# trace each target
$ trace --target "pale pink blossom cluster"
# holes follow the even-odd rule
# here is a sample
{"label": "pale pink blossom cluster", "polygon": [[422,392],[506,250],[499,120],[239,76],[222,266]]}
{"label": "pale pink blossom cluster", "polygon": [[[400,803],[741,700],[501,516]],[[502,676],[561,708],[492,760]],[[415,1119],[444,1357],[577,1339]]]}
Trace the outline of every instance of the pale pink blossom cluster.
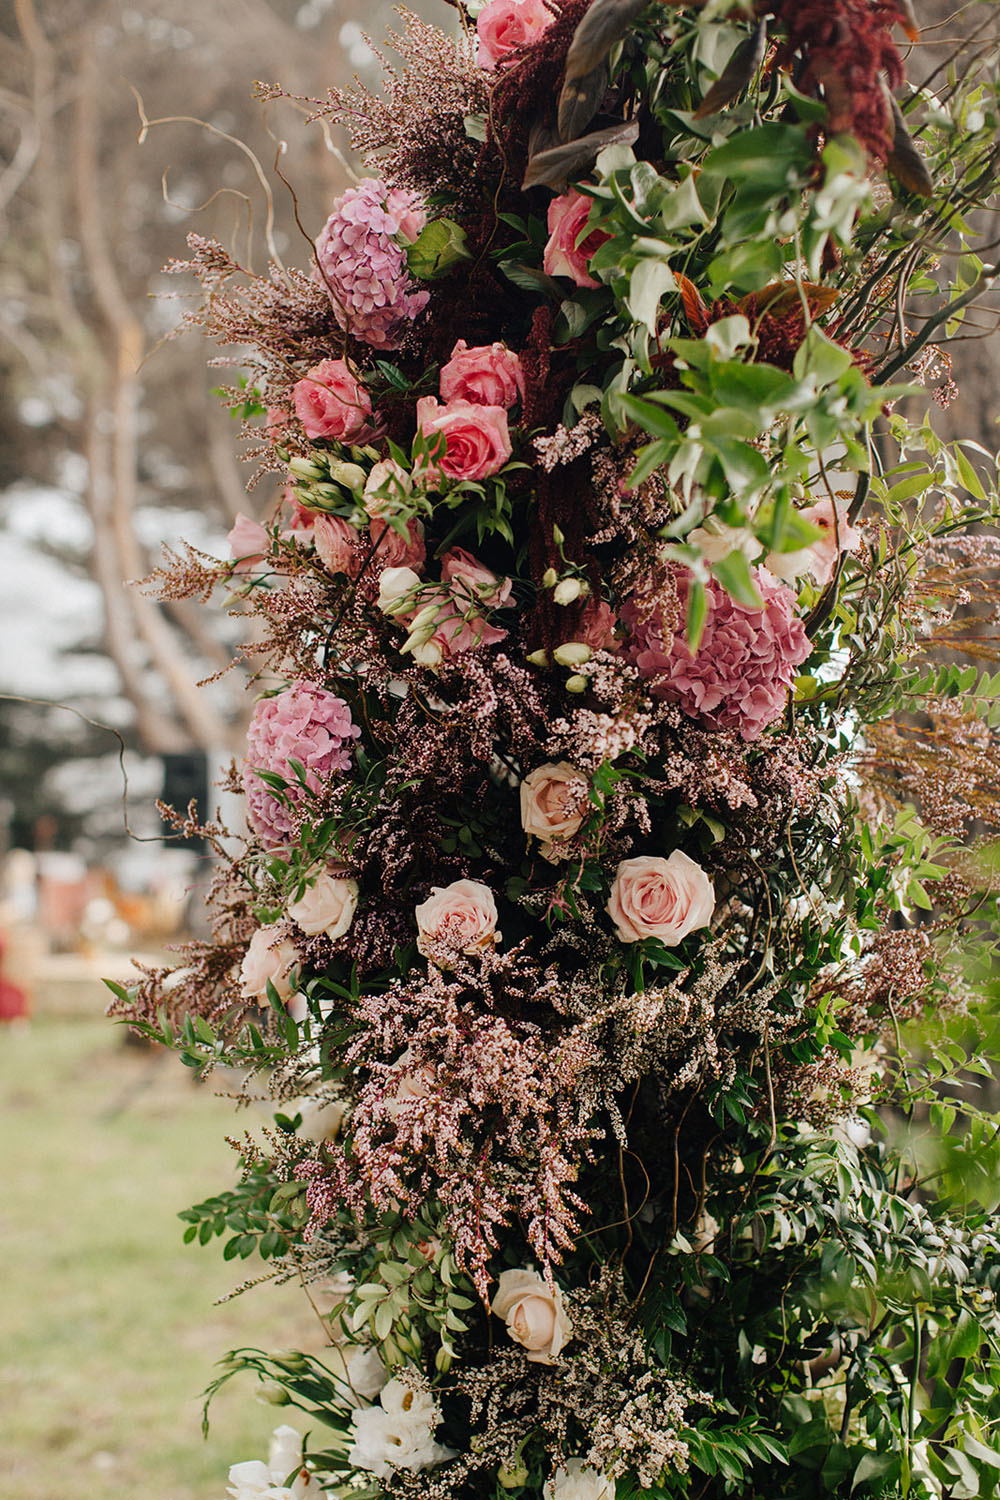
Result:
{"label": "pale pink blossom cluster", "polygon": [[553,11],[541,0],[489,0],[477,17],[478,65],[491,72],[506,58],[520,49],[537,41],[555,19]]}
{"label": "pale pink blossom cluster", "polygon": [[408,324],[423,310],[429,299],[428,291],[418,290],[406,267],[406,246],[417,238],[426,222],[426,212],[416,192],[390,187],[379,179],[366,178],[339,197],[315,247],[318,265],[328,289],[338,324],[375,349],[395,349],[402,341]]}
{"label": "pale pink blossom cluster", "polygon": [[[810,644],[802,622],[796,614],[796,594],[760,568],[753,573],[764,607],[755,609],[736,602],[719,582],[711,579],[707,586],[707,617],[698,650],[691,653],[682,628],[665,644],[656,619],[639,621],[634,606],[625,604],[622,615],[631,632],[627,650],[644,676],[651,680],[652,696],[676,702],[683,712],[715,729],[736,728],[745,741],[753,741],[782,714],[797,669],[810,654]],[[687,573],[678,580],[682,611],[687,595]]]}
{"label": "pale pink blossom cluster", "polygon": [[[276,847],[287,841],[293,832],[293,806],[301,804],[306,794],[289,764],[292,759],[302,764],[308,789],[315,792],[333,772],[349,770],[351,763],[350,743],[361,735],[358,727],[354,725],[346,702],[315,684],[298,680],[280,693],[257,703],[249,726],[243,779],[250,822],[267,847]],[[287,783],[285,796],[293,805],[281,800],[255,773],[259,770],[280,775]]]}

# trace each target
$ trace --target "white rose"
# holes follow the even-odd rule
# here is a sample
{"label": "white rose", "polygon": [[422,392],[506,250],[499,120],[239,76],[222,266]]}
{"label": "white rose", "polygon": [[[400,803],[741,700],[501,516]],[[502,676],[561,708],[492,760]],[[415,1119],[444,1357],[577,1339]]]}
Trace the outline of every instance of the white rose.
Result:
{"label": "white rose", "polygon": [[421,586],[419,575],[410,567],[390,567],[384,569],[379,576],[379,586],[378,607],[384,613],[389,615],[404,614],[411,608],[415,593]]}
{"label": "white rose", "polygon": [[582,772],[567,762],[538,766],[521,782],[520,793],[521,822],[525,833],[542,841],[541,854],[552,863],[561,857],[557,846],[560,842],[573,836],[579,829],[589,810],[588,801],[589,784]]}
{"label": "white rose", "polygon": [[241,989],[245,998],[267,1000],[267,986],[269,981],[281,1000],[287,1001],[292,993],[293,987],[288,972],[301,960],[298,951],[285,934],[283,924],[275,923],[260,927],[253,935],[241,965]]}
{"label": "white rose", "polygon": [[551,1365],[572,1336],[572,1326],[564,1310],[561,1290],[557,1286],[551,1289],[540,1274],[527,1268],[501,1272],[491,1310],[506,1322],[510,1336],[526,1350],[528,1361]]}
{"label": "white rose", "polygon": [[288,916],[309,936],[324,934],[333,941],[341,937],[349,930],[356,909],[359,891],[358,882],[323,872],[316,876],[307,887],[302,897],[288,905]]}
{"label": "white rose", "polygon": [[554,1474],[543,1486],[543,1500],[615,1500],[616,1488],[615,1481],[601,1471],[588,1466],[579,1458],[570,1458],[564,1467],[557,1468]]}
{"label": "white rose", "polygon": [[306,1096],[287,1106],[286,1112],[292,1115],[297,1113],[302,1117],[298,1132],[301,1137],[318,1143],[335,1139],[338,1134],[346,1112],[346,1105],[342,1099]]}

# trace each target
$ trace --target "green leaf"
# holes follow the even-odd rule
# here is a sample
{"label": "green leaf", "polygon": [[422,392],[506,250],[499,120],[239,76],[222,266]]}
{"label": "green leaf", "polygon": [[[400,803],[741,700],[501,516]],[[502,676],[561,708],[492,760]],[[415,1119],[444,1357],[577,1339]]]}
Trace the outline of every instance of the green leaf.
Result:
{"label": "green leaf", "polygon": [[796,353],[793,364],[795,379],[801,380],[812,374],[821,388],[833,384],[845,373],[853,367],[853,358],[850,352],[828,337],[815,323],[808,328],[805,340]]}
{"label": "green leaf", "polygon": [[758,610],[763,608],[764,602],[758,590],[748,561],[743,551],[736,549],[709,567],[713,575],[736,601],[748,608]]}
{"label": "green leaf", "polygon": [[665,261],[652,258],[641,259],[631,275],[629,283],[628,305],[634,319],[648,328],[651,334],[655,334],[657,325],[659,304],[664,295],[676,290],[676,280],[669,266]]}
{"label": "green leaf", "polygon": [[865,1452],[854,1471],[850,1493],[853,1494],[860,1484],[889,1481],[890,1477],[895,1478],[899,1471],[899,1460],[896,1454],[885,1452]]}
{"label": "green leaf", "polygon": [[472,255],[467,246],[465,230],[456,222],[445,217],[428,222],[416,240],[406,250],[406,265],[411,274],[421,280],[433,280],[446,275],[460,262],[472,260]]}
{"label": "green leaf", "polygon": [[707,595],[704,584],[696,577],[692,577],[689,584],[686,623],[686,634],[688,646],[692,653],[696,652],[701,640],[707,618],[708,606]]}

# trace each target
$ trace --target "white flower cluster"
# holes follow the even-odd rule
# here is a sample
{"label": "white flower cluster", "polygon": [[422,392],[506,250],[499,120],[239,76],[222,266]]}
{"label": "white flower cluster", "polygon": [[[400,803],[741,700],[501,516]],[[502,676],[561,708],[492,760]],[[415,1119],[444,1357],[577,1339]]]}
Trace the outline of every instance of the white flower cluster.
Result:
{"label": "white flower cluster", "polygon": [[[234,1500],[309,1500],[320,1493],[318,1481],[303,1465],[302,1439],[297,1430],[287,1425],[277,1427],[273,1433],[267,1463],[256,1460],[236,1464],[230,1467],[228,1495]],[[289,1486],[284,1482],[297,1468],[298,1472]]]}
{"label": "white flower cluster", "polygon": [[395,1468],[417,1472],[455,1456],[455,1451],[435,1442],[434,1433],[441,1416],[439,1407],[429,1391],[410,1384],[405,1378],[396,1377],[389,1381],[380,1392],[379,1404],[357,1411],[352,1422],[353,1443],[348,1455],[350,1464],[380,1478],[387,1478]]}

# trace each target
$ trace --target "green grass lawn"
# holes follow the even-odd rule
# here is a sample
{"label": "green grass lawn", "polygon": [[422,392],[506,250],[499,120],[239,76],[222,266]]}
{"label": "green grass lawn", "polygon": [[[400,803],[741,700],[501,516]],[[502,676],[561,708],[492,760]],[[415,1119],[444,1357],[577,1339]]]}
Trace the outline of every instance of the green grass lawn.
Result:
{"label": "green grass lawn", "polygon": [[236,1159],[223,1138],[250,1123],[170,1057],[123,1047],[121,1028],[99,1019],[34,1021],[28,1029],[0,1028],[0,1118],[3,1170],[0,1180],[0,1239],[3,1270],[0,1312],[0,1492],[5,1500],[107,1500],[109,1493],[135,1500],[224,1500],[229,1463],[265,1455],[270,1429],[287,1414],[257,1402],[252,1384],[235,1382],[217,1398],[208,1442],[200,1437],[198,1397],[227,1349],[247,1344],[268,1348],[318,1347],[322,1336],[300,1291],[261,1287],[217,1308],[212,1304],[261,1263],[222,1263],[220,1241],[204,1249],[183,1246],[177,1212],[232,1181]]}

